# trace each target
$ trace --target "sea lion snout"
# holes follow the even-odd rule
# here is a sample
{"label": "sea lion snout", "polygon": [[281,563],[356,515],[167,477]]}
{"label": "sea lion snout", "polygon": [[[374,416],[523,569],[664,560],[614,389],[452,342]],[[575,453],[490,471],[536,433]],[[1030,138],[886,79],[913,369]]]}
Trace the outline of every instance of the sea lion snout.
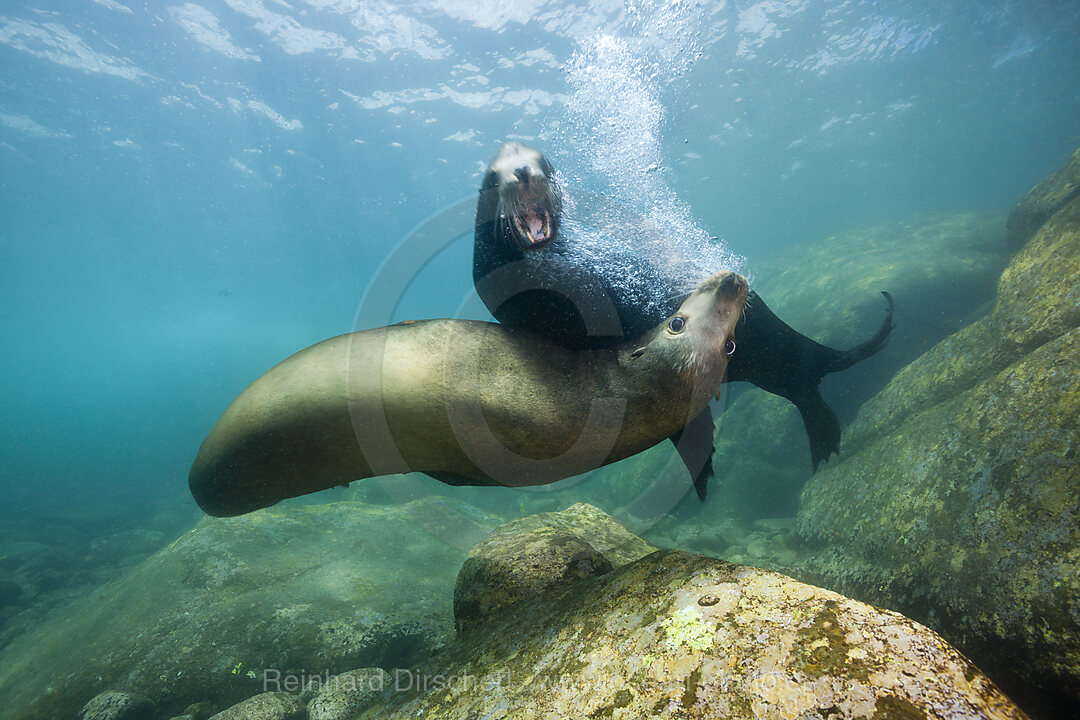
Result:
{"label": "sea lion snout", "polygon": [[748,289],[748,284],[745,278],[737,273],[729,271],[717,274],[722,275],[717,282],[717,293],[727,299],[734,300],[742,293]]}
{"label": "sea lion snout", "polygon": [[717,301],[738,301],[748,293],[749,288],[747,280],[741,275],[732,271],[724,270],[714,274],[700,286],[697,293],[712,293]]}

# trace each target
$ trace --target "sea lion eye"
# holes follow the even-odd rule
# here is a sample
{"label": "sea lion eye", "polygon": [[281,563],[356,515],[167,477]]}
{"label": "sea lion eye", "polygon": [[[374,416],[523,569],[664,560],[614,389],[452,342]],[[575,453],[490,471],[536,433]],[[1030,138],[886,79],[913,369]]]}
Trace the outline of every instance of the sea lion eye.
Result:
{"label": "sea lion eye", "polygon": [[669,322],[669,328],[671,332],[676,333],[681,333],[685,326],[685,322],[684,318],[678,316],[674,316]]}
{"label": "sea lion eye", "polygon": [[735,353],[736,345],[733,339],[728,339],[725,343],[723,348],[726,356],[730,357]]}

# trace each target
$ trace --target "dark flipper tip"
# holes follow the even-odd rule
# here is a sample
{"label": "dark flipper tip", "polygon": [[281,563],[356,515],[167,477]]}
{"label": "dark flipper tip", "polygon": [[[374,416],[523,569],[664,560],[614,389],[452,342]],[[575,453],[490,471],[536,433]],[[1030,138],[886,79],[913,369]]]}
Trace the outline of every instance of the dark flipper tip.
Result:
{"label": "dark flipper tip", "polygon": [[893,316],[895,303],[893,298],[889,292],[885,291],[881,291],[882,296],[885,298],[887,304],[886,311],[886,318],[883,324],[883,328],[886,324],[890,333],[894,327]]}
{"label": "dark flipper tip", "polygon": [[714,450],[710,452],[704,466],[693,480],[694,489],[700,501],[704,502],[706,499],[709,480],[714,476],[712,461]]}
{"label": "dark flipper tip", "polygon": [[880,291],[887,303],[885,317],[874,336],[867,341],[845,352],[837,352],[826,372],[836,372],[847,368],[872,356],[885,346],[894,327],[893,319],[894,307],[894,302],[891,294],[886,291]]}
{"label": "dark flipper tip", "polygon": [[841,439],[841,431],[838,418],[816,390],[811,394],[794,401],[801,414],[809,439],[813,471],[818,469],[819,465],[833,455],[838,453]]}
{"label": "dark flipper tip", "polygon": [[708,480],[713,476],[712,460],[716,449],[713,444],[714,426],[711,409],[707,407],[683,428],[669,437],[691,475],[694,487],[699,499],[706,500]]}

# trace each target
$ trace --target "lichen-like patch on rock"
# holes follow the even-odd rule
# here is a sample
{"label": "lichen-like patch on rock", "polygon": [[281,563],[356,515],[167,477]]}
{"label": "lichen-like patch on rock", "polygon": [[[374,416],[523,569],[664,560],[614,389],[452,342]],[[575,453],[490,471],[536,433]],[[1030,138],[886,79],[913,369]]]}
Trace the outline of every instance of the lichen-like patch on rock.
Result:
{"label": "lichen-like patch on rock", "polygon": [[[436,720],[484,717],[739,718],[843,717],[1024,718],[1023,714],[957,652],[926,628],[895,613],[886,612],[776,574],[684,552],[658,551],[604,574],[568,581],[558,591],[501,611],[477,623],[416,672],[425,678],[456,677],[458,684],[391,694],[385,705],[368,708],[362,718],[423,717]],[[567,518],[547,514],[565,532]]]}
{"label": "lichen-like patch on rock", "polygon": [[685,607],[663,619],[659,625],[663,629],[668,648],[672,650],[683,648],[698,652],[707,652],[711,647],[716,629],[703,619],[700,612],[696,611],[693,607]]}

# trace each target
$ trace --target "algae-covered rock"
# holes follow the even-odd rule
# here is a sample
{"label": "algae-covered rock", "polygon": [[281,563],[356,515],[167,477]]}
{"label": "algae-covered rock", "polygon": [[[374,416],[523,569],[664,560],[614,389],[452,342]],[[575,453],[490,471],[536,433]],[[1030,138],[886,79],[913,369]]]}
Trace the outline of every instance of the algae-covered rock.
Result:
{"label": "algae-covered rock", "polygon": [[987,678],[932,631],[906,618],[773,573],[681,551],[659,551],[605,573],[574,580],[480,620],[431,661],[416,668],[396,672],[394,690],[381,705],[371,706],[359,718],[599,717],[852,718],[1025,718]]}
{"label": "algae-covered rock", "polygon": [[193,720],[205,720],[215,713],[215,709],[212,703],[205,701],[201,701],[190,705],[183,710],[183,715],[190,717]]}
{"label": "algae-covered rock", "polygon": [[305,705],[299,697],[285,692],[265,692],[247,699],[223,711],[212,716],[211,720],[302,720],[305,715]]}
{"label": "algae-covered rock", "polygon": [[1021,701],[1051,712],[1080,705],[1080,462],[1080,282],[1080,198],[1076,198],[1052,216],[1016,254],[1001,277],[992,313],[934,347],[900,373],[879,395],[866,404],[844,438],[839,459],[815,475],[803,492],[799,531],[823,548],[806,566],[809,577],[842,592],[898,609],[937,628]]}
{"label": "algae-covered rock", "polygon": [[1055,213],[1080,194],[1080,150],[1076,151],[1064,167],[1042,181],[1024,196],[1016,205],[1010,214],[1007,223],[1009,248],[1014,251],[1022,247],[1038,230]]}
{"label": "algae-covered rock", "polygon": [[[899,369],[989,308],[996,281],[1007,260],[1001,214],[951,213],[883,225],[853,228],[754,260],[752,268],[754,288],[778,316],[801,333],[834,348],[851,348],[872,336],[882,320],[885,307],[880,291],[888,291],[895,300],[895,326],[887,346],[873,357],[842,372],[827,376],[821,386],[823,395],[844,423],[853,419],[860,405],[879,391]],[[791,402],[741,384],[745,391],[732,393],[727,409],[717,420],[715,474],[709,501],[697,521],[706,526],[725,515],[756,517],[794,514],[800,489],[812,473],[808,441],[801,417]]]}
{"label": "algae-covered rock", "polygon": [[587,504],[577,504],[562,512],[537,514],[513,521],[496,529],[488,538],[473,548],[459,573],[454,596],[455,617],[459,630],[466,630],[497,612],[501,612],[542,595],[553,595],[582,578],[602,574],[653,551],[654,547],[632,534],[599,509]]}
{"label": "algae-covered rock", "polygon": [[146,720],[152,716],[146,701],[123,692],[107,691],[94,697],[79,711],[78,720]]}
{"label": "algae-covered rock", "polygon": [[0,697],[4,698],[4,716],[15,719],[70,717],[90,698],[107,689],[142,695],[152,702],[159,718],[179,713],[191,703],[209,700],[223,707],[264,690],[264,670],[285,673],[338,673],[362,666],[407,665],[452,635],[452,590],[465,550],[427,531],[448,534],[454,517],[466,517],[471,532],[478,516],[434,497],[401,507],[373,507],[346,502],[323,505],[277,507],[229,519],[205,518],[197,527],[123,575],[0,650]]}
{"label": "algae-covered rock", "polygon": [[389,684],[389,674],[379,668],[362,668],[331,677],[307,706],[308,720],[347,720],[366,706],[375,702]]}

